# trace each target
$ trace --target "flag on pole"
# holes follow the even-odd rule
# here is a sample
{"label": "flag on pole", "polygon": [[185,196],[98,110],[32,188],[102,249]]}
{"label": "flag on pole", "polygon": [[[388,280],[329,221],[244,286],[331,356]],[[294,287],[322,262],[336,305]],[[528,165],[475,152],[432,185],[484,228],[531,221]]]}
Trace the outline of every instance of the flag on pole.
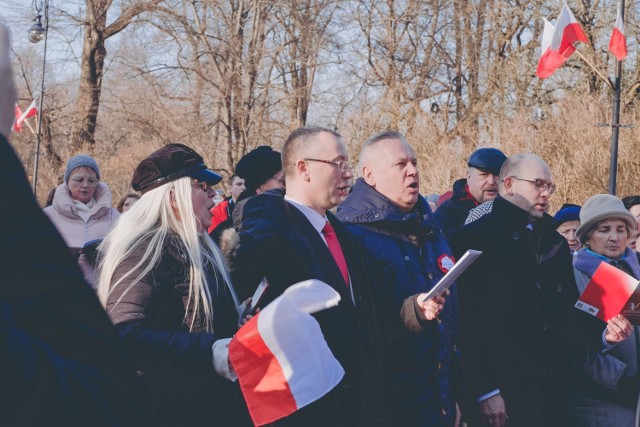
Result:
{"label": "flag on pole", "polygon": [[274,422],[319,399],[336,386],[345,374],[343,368],[331,352],[317,322],[310,314],[337,305],[341,296],[328,285],[318,280],[311,279],[291,286],[279,297],[261,311],[241,328],[229,344],[229,359],[237,375],[252,421],[258,426]]}
{"label": "flag on pole", "polygon": [[[36,100],[34,99],[24,112],[18,117],[16,119],[14,123],[14,130],[21,131],[23,125],[26,119],[35,116],[37,113]],[[19,110],[19,107],[16,103],[16,116]]]}
{"label": "flag on pole", "polygon": [[18,132],[22,131],[22,127],[21,123],[19,126],[18,121],[18,119],[22,116],[22,112],[20,108],[18,103],[16,101],[15,106],[14,115],[15,115],[13,127],[13,131]]}
{"label": "flag on pole", "polygon": [[627,51],[626,38],[624,31],[623,11],[621,9],[621,5],[619,2],[618,7],[617,16],[615,24],[608,48],[611,53],[616,57],[618,61],[622,61],[627,55]]}
{"label": "flag on pole", "polygon": [[[578,22],[566,3],[564,4],[553,31],[550,44],[545,49],[542,45],[542,51],[536,73],[539,78],[543,79],[552,75],[576,50],[574,43],[578,42],[589,43],[588,39]],[[552,25],[545,22],[545,27],[543,35],[543,43],[549,38],[548,33]]]}

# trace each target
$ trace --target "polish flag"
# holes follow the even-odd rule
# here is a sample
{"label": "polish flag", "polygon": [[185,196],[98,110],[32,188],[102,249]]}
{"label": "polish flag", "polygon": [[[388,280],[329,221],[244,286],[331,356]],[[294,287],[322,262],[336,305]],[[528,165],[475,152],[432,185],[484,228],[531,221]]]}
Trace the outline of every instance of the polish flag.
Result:
{"label": "polish flag", "polygon": [[549,77],[573,54],[576,49],[574,43],[578,42],[589,43],[585,33],[565,2],[552,33],[550,44],[545,49],[544,42],[545,38],[549,38],[548,32],[550,28],[545,21],[542,51],[536,73],[539,78],[542,79]]}
{"label": "polish flag", "polygon": [[624,31],[624,24],[621,7],[619,3],[618,8],[616,21],[610,41],[609,46],[609,51],[616,57],[618,61],[622,61],[627,55],[627,50],[626,39]]}
{"label": "polish flag", "polygon": [[318,280],[312,279],[293,285],[243,326],[229,344],[229,359],[236,373],[253,422],[257,426],[274,422],[319,399],[335,387],[344,375],[344,370],[328,347],[317,322],[310,314],[335,306],[340,302],[340,295],[328,285]]}
{"label": "polish flag", "polygon": [[[16,119],[14,125],[14,129],[21,130],[22,126],[26,119],[34,116],[37,114],[36,101],[35,98],[24,112]],[[16,108],[16,114],[19,110],[19,107]]]}
{"label": "polish flag", "polygon": [[16,103],[15,106],[14,115],[15,115],[13,127],[13,131],[18,132],[22,131],[22,124],[18,124],[18,119],[22,116],[22,112],[20,108],[18,103]]}
{"label": "polish flag", "polygon": [[575,307],[606,322],[619,314],[623,314],[631,322],[637,325],[640,321],[640,288],[638,280],[606,262],[602,262],[594,273],[582,294],[576,303]]}

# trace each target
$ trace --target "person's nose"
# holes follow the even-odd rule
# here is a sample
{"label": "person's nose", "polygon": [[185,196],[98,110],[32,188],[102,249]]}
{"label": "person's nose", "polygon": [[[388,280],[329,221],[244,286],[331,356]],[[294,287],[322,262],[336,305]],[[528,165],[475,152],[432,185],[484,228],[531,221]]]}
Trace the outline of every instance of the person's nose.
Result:
{"label": "person's nose", "polygon": [[570,230],[568,234],[568,241],[576,241],[576,235],[575,230]]}
{"label": "person's nose", "polygon": [[407,176],[415,176],[418,174],[418,170],[416,166],[411,162],[409,162],[407,169]]}
{"label": "person's nose", "polygon": [[213,198],[215,195],[215,190],[210,186],[208,186],[207,189],[206,193],[209,198]]}
{"label": "person's nose", "polygon": [[498,176],[491,174],[489,174],[487,181],[487,183],[494,187],[497,186],[498,180]]}

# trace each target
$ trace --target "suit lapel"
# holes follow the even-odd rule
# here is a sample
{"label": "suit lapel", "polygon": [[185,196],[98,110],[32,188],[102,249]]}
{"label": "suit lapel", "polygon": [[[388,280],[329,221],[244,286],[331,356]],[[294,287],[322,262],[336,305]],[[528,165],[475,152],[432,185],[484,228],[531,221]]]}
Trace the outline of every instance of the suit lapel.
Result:
{"label": "suit lapel", "polygon": [[308,242],[316,259],[315,262],[320,268],[320,277],[317,278],[324,281],[335,289],[341,295],[342,300],[349,301],[350,306],[354,304],[349,289],[345,283],[341,272],[326,244],[318,233],[301,211],[297,209],[294,205],[288,203],[290,213],[292,221],[304,236]]}

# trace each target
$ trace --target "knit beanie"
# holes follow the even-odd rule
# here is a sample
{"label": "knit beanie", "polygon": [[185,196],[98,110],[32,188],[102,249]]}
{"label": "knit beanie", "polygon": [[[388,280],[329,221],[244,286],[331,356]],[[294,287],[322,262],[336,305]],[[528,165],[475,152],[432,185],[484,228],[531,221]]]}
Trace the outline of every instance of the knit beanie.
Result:
{"label": "knit beanie", "polygon": [[637,225],[635,219],[625,208],[621,199],[615,196],[608,194],[599,194],[591,197],[585,202],[580,212],[580,217],[581,225],[576,231],[578,239],[584,244],[586,238],[586,234],[600,222],[604,220],[614,218],[623,220],[631,230],[636,230]]}
{"label": "knit beanie", "polygon": [[281,154],[268,146],[259,146],[241,158],[237,164],[234,172],[241,178],[245,180],[246,191],[254,192],[257,188],[282,169]]}
{"label": "knit beanie", "polygon": [[552,222],[552,226],[557,229],[560,225],[566,222],[573,221],[580,221],[580,211],[581,209],[579,205],[572,204],[566,203],[560,208],[553,217]]}
{"label": "knit beanie", "polygon": [[80,167],[86,167],[90,168],[95,171],[98,180],[100,180],[100,172],[97,164],[95,160],[90,156],[83,154],[79,154],[69,159],[67,163],[66,168],[63,179],[64,179],[64,183],[68,183],[69,177],[73,170]]}

